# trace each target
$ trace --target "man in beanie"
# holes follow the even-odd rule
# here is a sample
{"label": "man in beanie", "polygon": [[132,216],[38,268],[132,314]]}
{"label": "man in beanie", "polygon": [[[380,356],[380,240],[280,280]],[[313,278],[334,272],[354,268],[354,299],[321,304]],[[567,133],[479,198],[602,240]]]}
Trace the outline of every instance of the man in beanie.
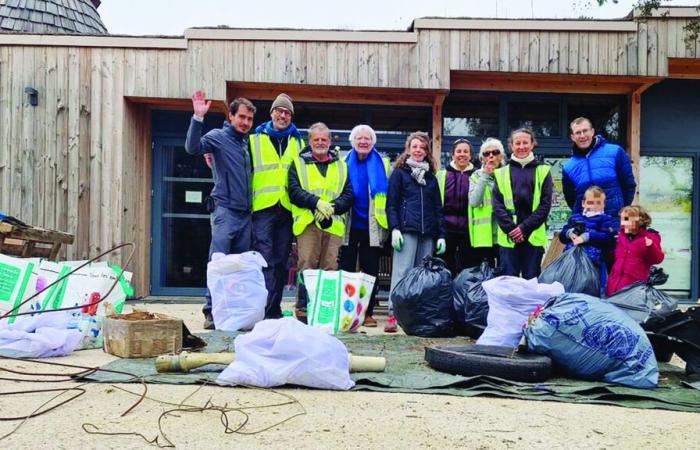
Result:
{"label": "man in beanie", "polygon": [[[209,253],[209,258],[216,252],[227,254],[249,252],[252,246],[251,185],[252,168],[247,134],[251,129],[256,108],[248,99],[237,98],[230,104],[228,118],[230,122],[225,122],[222,128],[212,130],[202,136],[204,116],[208,112],[211,102],[206,100],[204,92],[197,90],[192,98],[194,114],[190,122],[184,149],[191,155],[211,155],[214,177],[214,187],[211,194],[214,206],[211,216],[211,243]],[[203,309],[205,318],[204,329],[213,329],[212,306],[210,293],[207,289],[207,302]]]}
{"label": "man in beanie", "polygon": [[253,168],[252,188],[253,192],[252,208],[253,212],[253,246],[266,260],[267,266],[263,271],[268,294],[265,318],[278,318],[282,316],[280,307],[284,285],[287,277],[287,264],[292,242],[292,207],[287,190],[288,172],[291,164],[298,158],[300,150],[305,146],[301,135],[292,121],[294,110],[292,99],[282,92],[273,102],[270,110],[271,120],[258,126],[250,139],[250,145]]}

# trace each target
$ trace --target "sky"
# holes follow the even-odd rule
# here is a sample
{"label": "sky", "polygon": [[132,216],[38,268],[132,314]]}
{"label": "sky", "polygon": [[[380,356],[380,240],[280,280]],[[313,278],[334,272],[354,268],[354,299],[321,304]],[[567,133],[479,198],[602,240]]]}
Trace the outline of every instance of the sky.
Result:
{"label": "sky", "polygon": [[[264,1],[218,0],[103,0],[98,11],[110,34],[141,35],[183,35],[185,29],[192,27],[215,27],[221,25],[236,28],[285,28],[308,29],[379,30],[406,30],[415,18],[428,17],[523,18],[622,18],[630,12],[636,2],[632,0],[620,0],[616,5],[610,1],[603,7],[598,6],[596,0],[361,0],[341,1],[297,0],[293,1],[269,0]],[[662,0],[665,5],[698,5],[696,0]]]}

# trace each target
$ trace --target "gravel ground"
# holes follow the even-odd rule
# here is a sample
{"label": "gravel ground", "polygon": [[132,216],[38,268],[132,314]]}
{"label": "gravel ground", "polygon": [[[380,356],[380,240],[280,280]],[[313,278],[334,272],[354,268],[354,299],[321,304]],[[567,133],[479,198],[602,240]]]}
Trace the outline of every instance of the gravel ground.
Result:
{"label": "gravel ground", "polygon": [[[138,398],[119,388],[141,393],[139,384],[117,385],[88,384],[84,395],[54,411],[26,422],[14,433],[0,442],[0,449],[71,448],[154,448],[138,436],[88,434],[84,429],[113,433],[139,432],[151,440],[159,434],[158,421],[161,414],[182,404],[199,407],[208,402],[229,408],[246,407],[247,417],[235,411],[228,414],[228,425],[235,433],[225,433],[219,411],[178,412],[161,419],[162,432],[177,448],[264,448],[268,449],[313,448],[533,448],[650,448],[659,449],[700,448],[700,442],[691,436],[700,416],[690,413],[634,409],[594,405],[432,395],[318,391],[302,389],[258,390],[242,388],[148,385],[148,398],[126,416],[121,416]],[[0,396],[0,417],[27,415],[55,393]],[[149,310],[181,317],[193,331],[201,328],[199,305],[148,305]],[[95,367],[115,358],[98,350],[88,350],[52,361]],[[31,383],[0,380],[0,392],[59,387],[78,386],[73,382]],[[0,368],[47,372],[53,369],[24,362],[1,361]],[[0,422],[0,437],[13,430],[20,422]],[[19,377],[3,371],[2,377]],[[162,434],[158,443],[167,444]],[[167,406],[154,400],[174,403]],[[372,334],[380,329],[364,329]]]}

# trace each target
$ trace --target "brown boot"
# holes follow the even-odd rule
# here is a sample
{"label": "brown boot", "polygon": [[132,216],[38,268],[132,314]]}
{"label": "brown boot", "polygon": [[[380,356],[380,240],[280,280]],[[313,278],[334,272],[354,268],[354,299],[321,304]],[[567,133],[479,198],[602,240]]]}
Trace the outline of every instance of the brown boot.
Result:
{"label": "brown boot", "polygon": [[305,308],[295,308],[295,317],[301,322],[305,324],[307,324],[307,312]]}
{"label": "brown boot", "polygon": [[368,327],[377,327],[377,321],[371,316],[366,316],[364,320],[363,326]]}

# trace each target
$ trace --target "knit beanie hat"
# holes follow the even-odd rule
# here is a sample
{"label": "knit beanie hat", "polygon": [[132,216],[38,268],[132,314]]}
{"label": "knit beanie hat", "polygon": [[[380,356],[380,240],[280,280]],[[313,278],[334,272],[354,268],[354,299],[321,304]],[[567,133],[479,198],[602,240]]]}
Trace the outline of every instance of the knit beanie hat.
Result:
{"label": "knit beanie hat", "polygon": [[294,115],[294,109],[293,105],[292,100],[287,94],[281,92],[276,98],[272,104],[270,111],[271,113],[274,108],[280,107],[284,108],[288,110]]}

